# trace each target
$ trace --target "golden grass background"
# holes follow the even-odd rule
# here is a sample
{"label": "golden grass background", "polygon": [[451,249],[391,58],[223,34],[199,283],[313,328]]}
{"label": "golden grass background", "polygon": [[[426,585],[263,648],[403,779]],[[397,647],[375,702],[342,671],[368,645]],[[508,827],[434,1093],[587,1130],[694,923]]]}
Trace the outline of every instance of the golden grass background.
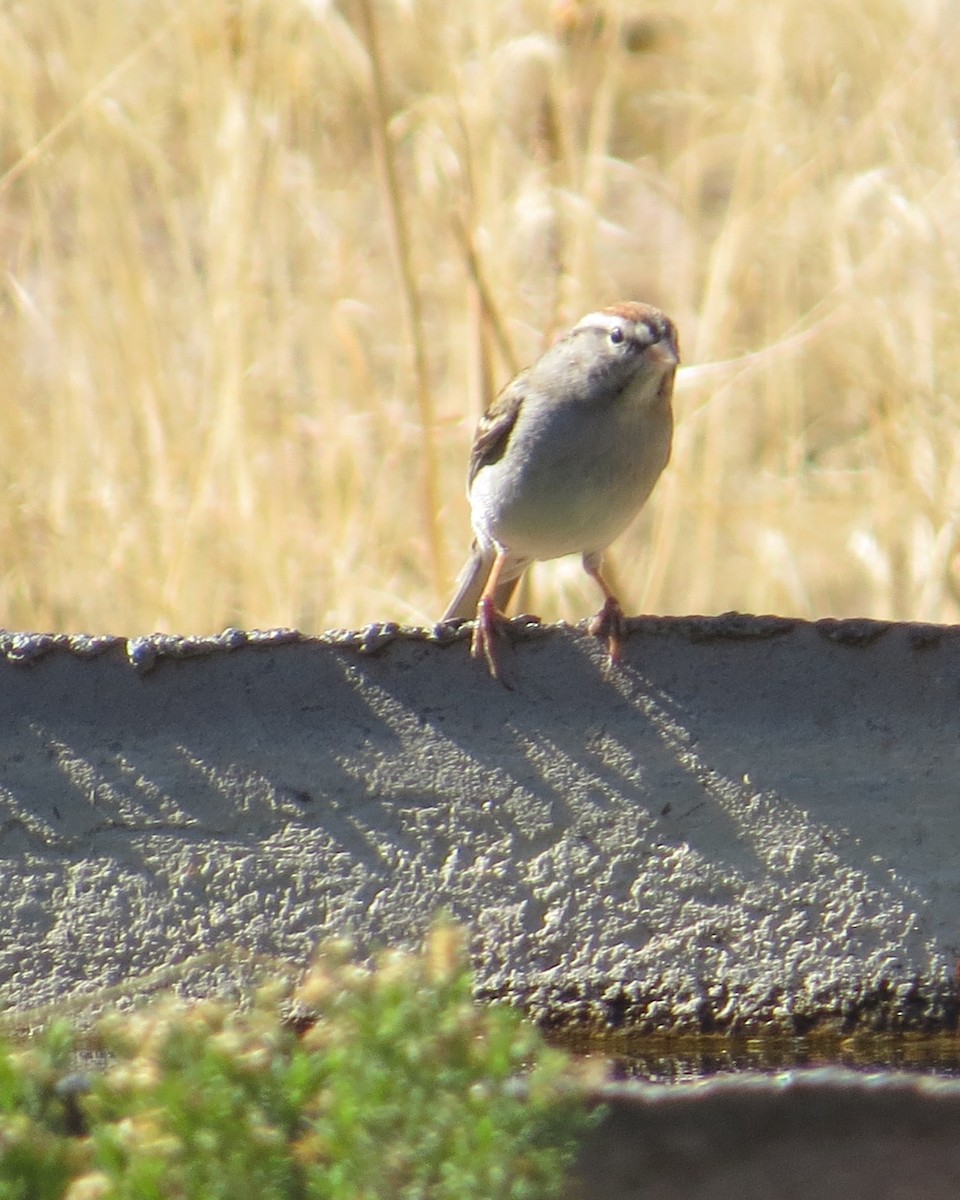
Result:
{"label": "golden grass background", "polygon": [[[646,512],[612,556],[628,611],[751,611],[958,620],[960,169],[960,15],[947,0],[691,0],[681,6],[565,0],[234,0],[17,0],[0,9],[0,240],[4,264],[0,332],[0,626],[94,632],[213,632],[227,625],[323,627],[435,620],[470,539],[463,480],[472,428],[483,401],[563,327],[588,310],[624,297],[657,302],[678,321],[684,355],[674,459]],[[574,561],[538,567],[526,605],[549,617],[587,615],[598,600]]]}

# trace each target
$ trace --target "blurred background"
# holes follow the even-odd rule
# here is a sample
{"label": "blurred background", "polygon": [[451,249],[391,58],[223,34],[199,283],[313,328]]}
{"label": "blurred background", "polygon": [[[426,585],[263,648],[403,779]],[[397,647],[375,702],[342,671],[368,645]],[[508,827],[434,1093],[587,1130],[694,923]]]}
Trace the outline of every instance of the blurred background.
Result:
{"label": "blurred background", "polygon": [[[683,354],[674,458],[644,515],[614,548],[613,567],[628,612],[743,612],[960,620],[960,343],[955,326],[960,282],[960,8],[943,0],[688,0],[682,5],[583,0],[140,0],[12,0],[0,9],[0,624],[9,628],[124,633],[294,625],[309,631],[381,620],[428,623],[440,613],[470,540],[464,477],[473,427],[483,404],[564,327],[590,310],[626,297],[657,303],[677,321]],[[523,605],[549,618],[586,616],[599,602],[576,560],[538,566]]]}

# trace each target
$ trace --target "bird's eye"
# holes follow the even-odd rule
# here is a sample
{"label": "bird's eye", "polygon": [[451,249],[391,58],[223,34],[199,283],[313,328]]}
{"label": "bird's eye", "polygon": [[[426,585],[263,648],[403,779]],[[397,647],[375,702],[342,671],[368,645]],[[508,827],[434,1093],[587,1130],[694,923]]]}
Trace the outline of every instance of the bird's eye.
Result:
{"label": "bird's eye", "polygon": [[614,327],[609,334],[609,339],[612,344],[616,345],[622,343],[624,339],[624,333],[621,327]]}

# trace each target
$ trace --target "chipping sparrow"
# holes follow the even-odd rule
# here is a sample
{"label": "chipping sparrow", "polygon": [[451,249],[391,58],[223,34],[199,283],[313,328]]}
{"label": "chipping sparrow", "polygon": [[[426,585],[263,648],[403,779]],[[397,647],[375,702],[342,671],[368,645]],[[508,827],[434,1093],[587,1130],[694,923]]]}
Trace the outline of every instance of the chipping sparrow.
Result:
{"label": "chipping sparrow", "polygon": [[597,583],[606,599],[589,629],[607,640],[611,662],[617,662],[625,626],[622,607],[601,574],[602,553],[640,511],[669,459],[673,427],[671,401],[679,354],[676,329],[667,316],[652,306],[629,300],[587,315],[506,386],[479,421],[471,453],[468,487],[475,541],[443,620],[476,616],[471,654],[484,658],[493,677],[502,678],[495,647],[496,627],[524,570],[532,562],[580,552],[585,570]]}

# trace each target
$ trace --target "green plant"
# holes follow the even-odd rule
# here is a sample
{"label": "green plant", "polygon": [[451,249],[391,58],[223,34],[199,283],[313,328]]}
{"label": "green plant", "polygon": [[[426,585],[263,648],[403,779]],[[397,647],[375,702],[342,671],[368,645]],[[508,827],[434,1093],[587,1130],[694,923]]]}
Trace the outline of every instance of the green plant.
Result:
{"label": "green plant", "polygon": [[[109,1017],[97,1029],[111,1063],[81,1100],[85,1137],[69,1137],[75,1119],[60,1083],[74,1045],[68,1029],[58,1026],[34,1049],[0,1055],[0,1198],[85,1200],[228,1200],[395,1200],[541,1200],[558,1194],[585,1115],[576,1092],[566,1084],[566,1056],[543,1047],[538,1032],[509,1007],[475,1005],[457,933],[441,927],[430,936],[423,955],[388,953],[372,971],[353,964],[346,946],[327,947],[297,989],[265,986],[243,1012],[216,1000],[189,1004],[168,998],[137,1013]],[[287,1018],[291,1003],[300,1016]]]}
{"label": "green plant", "polygon": [[75,1130],[76,1116],[72,1091],[62,1086],[73,1051],[73,1035],[68,1025],[58,1022],[33,1043],[21,1048],[0,1044],[0,1200],[60,1200],[71,1176],[83,1170],[88,1160],[87,1147],[69,1135]]}

